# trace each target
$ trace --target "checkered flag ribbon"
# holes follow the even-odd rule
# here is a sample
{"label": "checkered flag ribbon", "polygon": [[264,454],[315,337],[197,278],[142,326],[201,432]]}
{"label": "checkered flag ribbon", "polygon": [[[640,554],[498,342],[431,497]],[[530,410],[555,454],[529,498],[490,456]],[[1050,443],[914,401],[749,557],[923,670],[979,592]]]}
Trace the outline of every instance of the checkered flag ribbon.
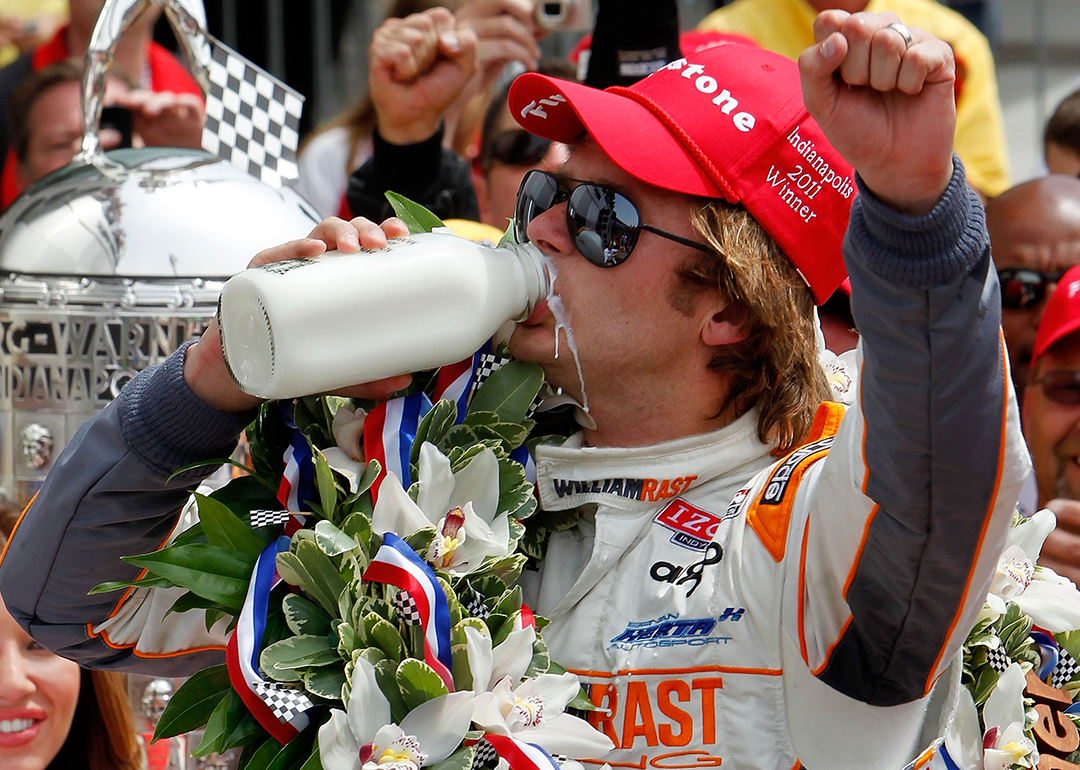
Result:
{"label": "checkered flag ribbon", "polygon": [[490,615],[490,611],[479,594],[469,585],[467,593],[462,594],[461,604],[469,613],[473,617],[485,619]]}
{"label": "checkered flag ribbon", "polygon": [[493,767],[499,759],[498,755],[494,747],[485,739],[481,739],[477,744],[472,763],[471,770],[479,770],[486,767]]}
{"label": "checkered flag ribbon", "polygon": [[290,514],[289,510],[277,510],[255,509],[250,512],[250,527],[255,528],[283,524],[288,521]]}
{"label": "checkered flag ribbon", "polygon": [[[508,356],[484,352],[480,354],[480,360],[474,375],[472,386],[469,396],[470,402],[474,394],[492,374],[512,359]],[[542,398],[538,395],[529,407],[526,414],[527,418],[531,417],[541,402]]]}
{"label": "checkered flag ribbon", "polygon": [[288,723],[297,716],[312,708],[314,704],[302,690],[272,682],[260,682],[255,685],[256,693],[267,705],[281,722]]}
{"label": "checkered flag ribbon", "polygon": [[1003,673],[1009,667],[1010,661],[1003,647],[999,645],[996,649],[987,649],[987,661],[996,672]]}
{"label": "checkered flag ribbon", "polygon": [[392,600],[393,606],[399,617],[406,625],[413,626],[420,626],[422,622],[422,617],[418,607],[414,599],[406,591],[398,591]]}
{"label": "checkered flag ribbon", "polygon": [[205,35],[210,51],[207,67],[209,90],[206,99],[206,120],[202,140],[202,147],[274,187],[295,182],[298,178],[296,155],[299,139],[299,123],[304,101],[302,95],[210,35]]}
{"label": "checkered flag ribbon", "polygon": [[1050,676],[1050,686],[1057,689],[1061,689],[1073,679],[1080,671],[1080,664],[1066,651],[1064,647],[1060,647],[1058,651],[1060,655],[1058,661]]}

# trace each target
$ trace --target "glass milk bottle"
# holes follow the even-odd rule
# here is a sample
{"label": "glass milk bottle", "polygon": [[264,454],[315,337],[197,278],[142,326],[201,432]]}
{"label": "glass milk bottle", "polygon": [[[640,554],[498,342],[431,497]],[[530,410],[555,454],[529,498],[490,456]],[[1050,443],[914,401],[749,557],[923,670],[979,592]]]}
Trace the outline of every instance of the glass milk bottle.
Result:
{"label": "glass milk bottle", "polygon": [[392,239],[386,248],[346,255],[331,251],[317,258],[290,260],[248,269],[232,277],[223,287],[218,307],[222,349],[230,373],[240,388],[253,396],[275,399],[320,393],[395,375],[430,369],[468,357],[509,320],[523,320],[550,292],[550,279],[541,254],[532,244],[489,247],[439,231]]}

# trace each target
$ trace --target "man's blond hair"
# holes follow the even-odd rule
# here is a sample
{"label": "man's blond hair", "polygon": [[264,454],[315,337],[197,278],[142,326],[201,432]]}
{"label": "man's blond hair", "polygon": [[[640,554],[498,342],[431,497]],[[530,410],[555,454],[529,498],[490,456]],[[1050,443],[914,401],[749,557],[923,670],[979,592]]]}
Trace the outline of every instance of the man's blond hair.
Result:
{"label": "man's blond hair", "polygon": [[692,207],[691,224],[717,253],[696,258],[677,271],[683,284],[697,291],[716,287],[741,313],[747,336],[743,341],[721,347],[708,364],[712,371],[725,373],[730,388],[717,414],[730,409],[737,417],[755,406],[758,411],[758,432],[760,439],[784,451],[802,442],[810,430],[818,405],[830,398],[830,387],[819,362],[811,290],[777,244],[742,206],[709,199]]}

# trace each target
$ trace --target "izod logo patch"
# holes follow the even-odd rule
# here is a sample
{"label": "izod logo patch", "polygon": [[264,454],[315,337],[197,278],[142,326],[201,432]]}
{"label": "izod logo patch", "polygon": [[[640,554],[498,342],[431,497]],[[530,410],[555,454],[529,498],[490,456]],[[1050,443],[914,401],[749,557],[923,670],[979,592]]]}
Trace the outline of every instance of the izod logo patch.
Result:
{"label": "izod logo patch", "polygon": [[654,521],[673,532],[672,542],[685,548],[698,551],[704,551],[717,532],[722,517],[694,506],[682,499],[677,499],[665,507],[656,517]]}

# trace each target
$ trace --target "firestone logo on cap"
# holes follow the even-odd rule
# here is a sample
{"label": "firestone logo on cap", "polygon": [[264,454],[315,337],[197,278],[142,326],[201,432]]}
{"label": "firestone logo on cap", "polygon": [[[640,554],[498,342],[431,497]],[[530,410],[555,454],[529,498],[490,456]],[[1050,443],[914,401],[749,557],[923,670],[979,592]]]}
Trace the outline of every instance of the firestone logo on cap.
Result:
{"label": "firestone logo on cap", "polygon": [[543,119],[547,119],[548,115],[543,107],[556,107],[561,103],[565,103],[567,99],[561,94],[557,93],[546,98],[531,101],[522,109],[521,114],[522,119],[526,118],[530,115]]}
{"label": "firestone logo on cap", "polygon": [[[662,70],[681,70],[681,77],[693,80],[694,87],[702,94],[709,95],[716,93],[720,86],[717,80],[712,76],[705,74],[705,67],[700,64],[689,64],[685,58],[680,58],[666,65]],[[745,133],[751,131],[756,124],[755,116],[743,110],[732,115],[732,111],[740,104],[727,88],[723,88],[710,102],[720,107],[720,112],[731,116],[734,127],[738,130]]]}

